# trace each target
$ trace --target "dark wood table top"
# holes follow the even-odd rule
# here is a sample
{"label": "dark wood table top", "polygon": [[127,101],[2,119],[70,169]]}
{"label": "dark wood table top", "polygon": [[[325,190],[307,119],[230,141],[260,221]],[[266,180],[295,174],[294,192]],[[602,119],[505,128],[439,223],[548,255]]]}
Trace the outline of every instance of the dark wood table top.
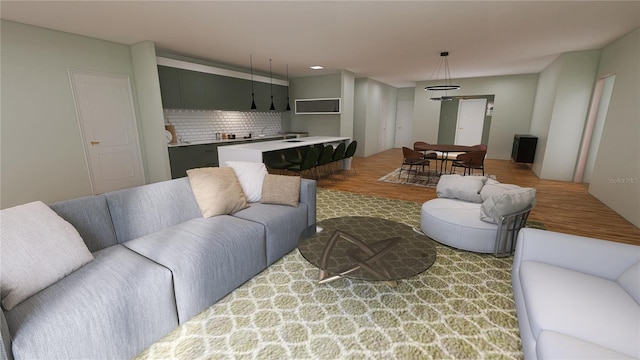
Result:
{"label": "dark wood table top", "polygon": [[457,145],[449,144],[420,144],[415,146],[415,150],[422,151],[431,151],[452,152],[468,152],[473,150],[474,146]]}

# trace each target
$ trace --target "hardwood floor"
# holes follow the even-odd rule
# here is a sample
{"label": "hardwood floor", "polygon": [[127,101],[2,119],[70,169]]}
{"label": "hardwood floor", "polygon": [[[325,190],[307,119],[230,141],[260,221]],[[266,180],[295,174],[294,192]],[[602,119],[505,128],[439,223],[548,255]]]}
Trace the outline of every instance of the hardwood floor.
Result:
{"label": "hardwood floor", "polygon": [[[495,175],[500,182],[516,184],[525,187],[537,188],[537,205],[531,213],[529,219],[543,222],[548,230],[640,245],[640,229],[619,215],[587,192],[588,185],[569,182],[541,180],[525,164],[516,164],[506,160],[485,160],[485,173]],[[353,160],[355,171],[351,170],[349,176],[334,175],[328,178],[321,178],[318,182],[318,187],[353,192],[420,203],[437,197],[434,189],[385,183],[376,180],[399,167],[402,160],[402,149],[391,149],[365,158],[355,156]]]}

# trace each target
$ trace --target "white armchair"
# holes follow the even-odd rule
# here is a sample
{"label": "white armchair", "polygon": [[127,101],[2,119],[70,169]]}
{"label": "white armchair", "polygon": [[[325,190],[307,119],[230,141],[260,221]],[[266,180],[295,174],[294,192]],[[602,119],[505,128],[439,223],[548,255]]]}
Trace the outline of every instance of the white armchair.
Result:
{"label": "white armchair", "polygon": [[518,236],[512,272],[512,282],[520,333],[525,359],[552,358],[629,358],[640,359],[640,246],[631,245],[572,235],[532,229],[522,229]]}

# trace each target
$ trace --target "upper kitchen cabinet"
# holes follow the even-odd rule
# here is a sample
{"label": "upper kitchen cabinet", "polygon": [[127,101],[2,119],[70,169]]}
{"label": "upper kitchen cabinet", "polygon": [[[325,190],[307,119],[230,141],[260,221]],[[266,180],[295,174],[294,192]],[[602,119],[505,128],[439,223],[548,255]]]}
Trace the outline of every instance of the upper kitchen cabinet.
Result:
{"label": "upper kitchen cabinet", "polygon": [[181,108],[182,104],[179,74],[179,69],[168,67],[158,66],[158,72],[160,84],[162,102],[164,108]]}
{"label": "upper kitchen cabinet", "polygon": [[208,109],[207,97],[205,92],[206,84],[206,74],[199,73],[194,71],[184,70],[180,70],[179,73],[180,86],[182,101],[182,107],[189,109]]}
{"label": "upper kitchen cabinet", "polygon": [[[162,99],[164,108],[207,109],[239,111],[249,111],[251,106],[251,80],[211,74],[163,66],[158,66],[158,69]],[[253,84],[257,111],[268,111],[271,103],[271,84],[255,81]],[[285,111],[288,91],[288,87],[280,85],[273,85],[274,104],[277,111]]]}

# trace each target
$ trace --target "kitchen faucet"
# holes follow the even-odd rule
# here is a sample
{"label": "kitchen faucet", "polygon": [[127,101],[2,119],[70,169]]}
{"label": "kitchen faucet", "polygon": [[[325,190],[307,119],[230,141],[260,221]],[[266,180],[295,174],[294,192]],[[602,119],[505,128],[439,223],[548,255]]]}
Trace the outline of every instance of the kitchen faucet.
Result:
{"label": "kitchen faucet", "polygon": [[268,126],[264,126],[261,130],[261,135],[264,135],[264,131],[267,127]]}

